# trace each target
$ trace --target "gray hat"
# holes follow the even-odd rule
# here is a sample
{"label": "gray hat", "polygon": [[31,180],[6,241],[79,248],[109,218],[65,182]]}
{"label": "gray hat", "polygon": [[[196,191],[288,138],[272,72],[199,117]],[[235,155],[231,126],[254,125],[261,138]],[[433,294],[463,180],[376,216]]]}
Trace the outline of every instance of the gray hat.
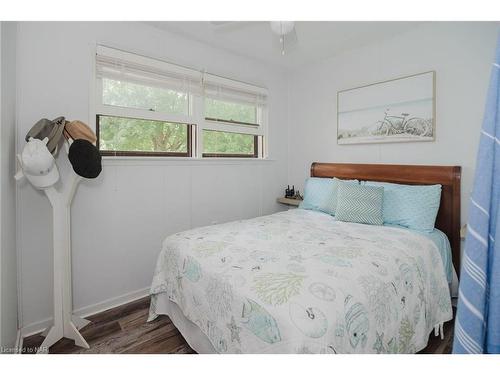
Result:
{"label": "gray hat", "polygon": [[47,148],[54,156],[57,152],[57,147],[60,140],[61,139],[65,124],[65,118],[61,116],[53,120],[43,119],[39,120],[29,131],[24,139],[28,142],[30,138],[35,138],[41,140],[48,138]]}

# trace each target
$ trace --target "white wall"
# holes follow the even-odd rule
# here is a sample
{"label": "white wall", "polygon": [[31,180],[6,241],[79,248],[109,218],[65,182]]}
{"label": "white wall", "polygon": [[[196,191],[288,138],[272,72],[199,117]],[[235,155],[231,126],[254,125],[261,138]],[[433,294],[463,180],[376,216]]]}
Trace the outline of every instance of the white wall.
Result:
{"label": "white wall", "polygon": [[9,22],[0,22],[0,138],[1,142],[0,149],[0,253],[0,347],[11,348],[15,345],[18,325],[17,316],[17,283],[16,242],[16,210],[15,203],[16,199],[15,184],[13,176],[15,171],[15,83],[16,62],[15,58],[16,24]]}
{"label": "white wall", "polygon": [[[500,23],[457,23],[429,23],[395,37],[336,56],[299,70],[290,75],[289,84],[289,182],[301,187],[309,172],[311,163],[315,161],[327,162],[462,165],[462,222],[466,220],[469,193],[472,187],[473,173],[490,71]],[[368,145],[337,145],[336,95],[338,91],[398,77],[422,72],[436,70],[436,141],[427,143],[375,144]]]}
{"label": "white wall", "polygon": [[[275,201],[287,179],[286,79],[283,73],[261,64],[139,23],[23,23],[19,24],[18,65],[18,146],[23,145],[25,132],[41,117],[53,118],[59,115],[91,123],[90,110],[93,51],[97,42],[211,72],[268,87],[270,99],[269,161],[247,160],[236,161],[208,160],[197,161],[173,160],[104,160],[102,174],[96,180],[84,182],[77,191],[72,213],[73,276],[74,308],[83,313],[142,294],[150,284],[155,263],[163,240],[167,235],[193,227],[271,213],[280,209]],[[21,289],[22,321],[25,333],[45,326],[52,315],[52,293],[51,214],[49,203],[44,195],[25,184],[19,187],[20,240],[18,245],[21,262]],[[63,172],[69,168],[64,156],[58,155]]]}

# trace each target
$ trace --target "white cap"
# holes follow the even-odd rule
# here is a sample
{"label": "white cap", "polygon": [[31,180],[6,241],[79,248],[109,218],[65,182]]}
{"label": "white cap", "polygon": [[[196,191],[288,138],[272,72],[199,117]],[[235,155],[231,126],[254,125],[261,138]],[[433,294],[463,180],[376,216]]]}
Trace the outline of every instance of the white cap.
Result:
{"label": "white cap", "polygon": [[47,188],[55,184],[59,179],[59,173],[54,158],[47,148],[48,137],[41,140],[33,138],[30,138],[23,150],[21,155],[23,172],[26,177],[35,188],[42,189]]}

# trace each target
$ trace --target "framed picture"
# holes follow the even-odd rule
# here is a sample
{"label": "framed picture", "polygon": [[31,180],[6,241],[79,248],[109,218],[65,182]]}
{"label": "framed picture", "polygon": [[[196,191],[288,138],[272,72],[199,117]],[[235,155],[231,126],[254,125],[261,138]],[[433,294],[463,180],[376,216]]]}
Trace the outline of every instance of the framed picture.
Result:
{"label": "framed picture", "polygon": [[337,144],[347,144],[431,141],[435,140],[435,72],[431,71],[342,91],[337,93]]}

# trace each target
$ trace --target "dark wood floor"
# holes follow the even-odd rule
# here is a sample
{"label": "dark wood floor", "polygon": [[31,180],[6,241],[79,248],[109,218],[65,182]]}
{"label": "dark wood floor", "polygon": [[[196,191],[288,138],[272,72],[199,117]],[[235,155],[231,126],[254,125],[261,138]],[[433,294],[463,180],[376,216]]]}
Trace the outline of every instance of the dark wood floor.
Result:
{"label": "dark wood floor", "polygon": [[[432,332],[430,337],[426,348],[422,350],[419,354],[451,354],[452,350],[453,341],[454,323],[454,319],[444,324],[444,338],[442,339],[438,336],[434,336],[434,332]],[[454,311],[454,317],[455,315],[455,309]]]}
{"label": "dark wood floor", "polygon": [[[146,322],[149,309],[149,296],[142,299],[87,317],[92,322],[81,330],[81,333],[90,345],[91,349],[85,349],[75,346],[73,340],[63,339],[49,349],[49,353],[61,354],[66,353],[87,353],[91,354],[102,353],[138,353],[142,354],[155,353],[170,353],[175,354],[194,353],[167,316],[161,316],[151,323]],[[40,333],[24,338],[23,345],[24,353],[33,353],[35,349],[39,347],[44,338]]]}
{"label": "dark wood floor", "polygon": [[[91,347],[90,349],[85,349],[75,346],[72,340],[66,339],[61,340],[49,349],[49,353],[88,353],[92,354],[99,353],[141,353],[188,354],[195,353],[189,346],[167,316],[161,316],[151,323],[146,322],[149,308],[149,297],[141,299],[88,317],[92,322],[80,331]],[[442,340],[432,334],[427,347],[420,353],[427,354],[446,354],[451,352],[453,336],[453,321],[445,323],[445,338]],[[33,353],[38,349],[44,338],[40,333],[24,338],[23,345],[23,353]]]}

